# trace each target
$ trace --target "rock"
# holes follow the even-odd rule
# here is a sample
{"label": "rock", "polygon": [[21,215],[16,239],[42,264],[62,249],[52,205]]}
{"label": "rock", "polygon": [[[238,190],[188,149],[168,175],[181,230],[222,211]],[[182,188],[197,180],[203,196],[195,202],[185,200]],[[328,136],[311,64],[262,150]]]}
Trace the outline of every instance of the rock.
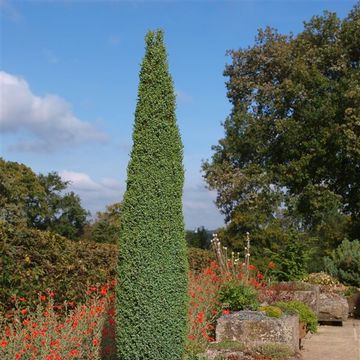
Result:
{"label": "rock", "polygon": [[220,350],[212,349],[208,349],[204,355],[203,355],[207,360],[228,359],[252,360],[254,358],[250,354],[246,354],[242,351],[226,350],[227,349]]}
{"label": "rock", "polygon": [[263,312],[253,311],[241,311],[222,316],[217,320],[216,333],[216,342],[229,341],[238,341],[242,343],[249,349],[254,348],[267,343],[280,344],[288,345],[295,353],[299,348],[299,319],[297,315],[284,315],[279,318],[274,318],[266,316]]}
{"label": "rock", "polygon": [[318,315],[319,308],[320,286],[318,285],[303,284],[307,286],[307,289],[299,290],[281,290],[275,293],[276,301],[282,301],[297,300],[302,302],[306,304]]}
{"label": "rock", "polygon": [[349,306],[349,316],[356,318],[360,318],[360,291],[358,291],[347,297],[348,304]]}
{"label": "rock", "polygon": [[348,317],[349,310],[349,306],[346,298],[338,294],[334,293],[321,293],[320,296],[318,318],[319,321],[339,322],[346,321]]}

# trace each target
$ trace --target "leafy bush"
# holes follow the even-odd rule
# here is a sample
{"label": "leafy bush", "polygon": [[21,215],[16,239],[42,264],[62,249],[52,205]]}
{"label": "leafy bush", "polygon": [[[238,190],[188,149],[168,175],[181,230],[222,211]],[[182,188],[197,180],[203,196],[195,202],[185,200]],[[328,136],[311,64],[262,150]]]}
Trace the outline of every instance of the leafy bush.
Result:
{"label": "leafy bush", "polygon": [[223,307],[234,311],[242,310],[246,309],[251,310],[255,310],[259,307],[259,303],[257,297],[257,291],[251,286],[245,284],[236,280],[232,280],[224,284],[223,284],[219,291],[219,300],[223,305]]}
{"label": "leafy bush", "polygon": [[265,313],[266,315],[270,317],[279,318],[281,317],[283,313],[282,310],[278,307],[277,306],[273,306],[269,305],[270,306],[262,306],[257,309],[260,311],[266,312]]}
{"label": "leafy bush", "polygon": [[350,241],[345,239],[338,248],[333,251],[330,256],[324,259],[325,267],[326,271],[330,274],[338,279],[343,283],[349,285],[360,287],[360,243],[358,240]]}
{"label": "leafy bush", "polygon": [[309,306],[300,301],[296,300],[284,302],[277,302],[275,305],[279,307],[283,312],[291,314],[296,312],[299,316],[300,321],[305,322],[307,330],[314,334],[317,331],[318,321],[315,313],[311,310]]}
{"label": "leafy bush", "polygon": [[[100,347],[102,343],[101,337],[106,337],[104,320],[111,300],[107,293],[102,297],[94,292],[84,305],[78,305],[69,310],[69,302],[61,305],[55,305],[51,296],[42,295],[42,300],[38,305],[35,311],[31,311],[28,307],[29,303],[22,298],[16,304],[14,315],[11,322],[2,318],[0,312],[0,358],[4,360],[25,359],[96,359],[100,360]],[[108,358],[104,351],[102,359]]]}
{"label": "leafy bush", "polygon": [[256,353],[258,353],[266,357],[267,358],[275,360],[276,359],[285,359],[293,355],[294,355],[294,353],[293,349],[289,346],[285,344],[271,343],[267,343],[265,344],[259,345],[256,349]]}
{"label": "leafy bush", "polygon": [[6,311],[13,307],[11,300],[12,295],[28,298],[36,299],[39,292],[43,292],[50,288],[54,293],[56,302],[62,302],[70,299],[76,302],[83,301],[86,289],[90,285],[103,284],[115,278],[117,247],[110,244],[100,244],[89,242],[74,242],[54,233],[21,227],[17,227],[0,222],[0,237],[1,241],[0,256],[0,268],[2,276],[0,278],[0,311]]}
{"label": "leafy bush", "polygon": [[273,262],[276,263],[276,267],[272,271],[272,276],[279,281],[288,281],[299,280],[305,276],[306,272],[307,263],[309,258],[309,251],[305,247],[302,242],[300,238],[294,236],[294,239],[285,245],[280,251],[274,252],[269,250],[268,252],[270,255]]}
{"label": "leafy bush", "polygon": [[339,281],[330,275],[324,272],[321,272],[317,273],[313,273],[309,274],[302,279],[307,283],[318,285],[335,285],[339,284]]}
{"label": "leafy bush", "polygon": [[190,269],[196,272],[202,271],[202,270],[210,265],[211,261],[215,261],[215,256],[214,252],[207,250],[196,248],[192,247],[188,248],[188,258]]}
{"label": "leafy bush", "polygon": [[209,344],[209,348],[212,349],[223,350],[221,349],[232,350],[241,351],[245,350],[245,344],[238,341],[234,341],[226,340],[224,341],[218,342],[214,342]]}

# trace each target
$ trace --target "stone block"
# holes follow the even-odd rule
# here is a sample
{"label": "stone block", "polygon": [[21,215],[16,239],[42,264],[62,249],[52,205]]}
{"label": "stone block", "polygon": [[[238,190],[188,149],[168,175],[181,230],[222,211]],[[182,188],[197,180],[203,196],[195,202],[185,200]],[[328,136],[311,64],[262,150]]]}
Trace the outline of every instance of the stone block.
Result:
{"label": "stone block", "polygon": [[299,348],[299,319],[297,315],[284,315],[279,318],[274,318],[266,316],[263,312],[253,311],[241,311],[222,316],[217,320],[216,333],[216,342],[229,341],[237,341],[242,343],[248,348],[255,348],[260,345],[268,343],[279,344],[286,344],[296,352]]}
{"label": "stone block", "polygon": [[349,296],[347,296],[347,299],[349,307],[349,316],[356,318],[360,318],[360,291],[358,291]]}
{"label": "stone block", "polygon": [[338,294],[334,293],[321,293],[320,296],[318,318],[319,321],[340,322],[347,320],[349,311],[349,307],[348,302],[346,298]]}
{"label": "stone block", "polygon": [[279,292],[278,296],[278,300],[286,300],[284,301],[293,300],[297,300],[307,304],[317,315],[319,311],[320,288],[318,285],[309,285],[308,289],[304,290],[283,290]]}

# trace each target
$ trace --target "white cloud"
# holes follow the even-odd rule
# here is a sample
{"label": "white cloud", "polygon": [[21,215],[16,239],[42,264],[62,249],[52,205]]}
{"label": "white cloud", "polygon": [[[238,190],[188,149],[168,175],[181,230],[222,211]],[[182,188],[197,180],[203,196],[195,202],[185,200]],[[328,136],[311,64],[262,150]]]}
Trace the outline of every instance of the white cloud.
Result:
{"label": "white cloud", "polygon": [[64,181],[68,181],[70,182],[70,186],[75,190],[86,191],[97,191],[101,189],[101,185],[97,183],[93,180],[90,177],[90,176],[84,173],[83,173],[64,170],[59,173],[59,174]]}
{"label": "white cloud", "polygon": [[99,211],[104,210],[106,206],[122,200],[124,189],[124,187],[119,180],[112,178],[102,178],[99,180],[94,180],[86,173],[64,170],[59,172],[59,174],[64,181],[70,181],[69,189],[73,191],[80,196],[84,208],[89,209],[94,216],[98,210]]}
{"label": "white cloud", "polygon": [[[72,190],[80,196],[84,208],[89,209],[94,216],[97,211],[103,211],[106,206],[122,200],[125,189],[125,182],[121,183],[118,179],[112,178],[102,178],[95,180],[86,173],[64,170],[58,173],[64,181],[70,181],[69,189]],[[194,229],[198,227],[203,226],[208,229],[213,230],[224,225],[223,217],[214,204],[216,193],[205,188],[204,183],[197,183],[195,184],[186,184],[184,190],[183,203],[185,223],[187,229]]]}
{"label": "white cloud", "polygon": [[106,135],[91,124],[79,119],[73,114],[70,104],[60,97],[52,94],[41,96],[33,94],[28,84],[24,79],[0,70],[0,132],[12,134],[26,134],[31,136],[30,140],[26,140],[12,146],[12,149],[19,150],[46,151],[51,151],[66,145],[75,145],[87,142],[99,141],[102,142],[106,140]]}

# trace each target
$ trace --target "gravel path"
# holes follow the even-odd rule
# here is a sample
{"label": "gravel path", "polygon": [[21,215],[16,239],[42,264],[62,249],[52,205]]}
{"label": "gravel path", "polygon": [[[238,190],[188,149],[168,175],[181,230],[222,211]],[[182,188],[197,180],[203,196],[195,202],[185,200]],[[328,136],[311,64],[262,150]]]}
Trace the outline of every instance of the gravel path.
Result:
{"label": "gravel path", "polygon": [[328,325],[319,326],[319,329],[317,333],[308,335],[302,340],[303,349],[301,352],[304,360],[360,360],[360,320],[349,319],[340,326],[326,326]]}

